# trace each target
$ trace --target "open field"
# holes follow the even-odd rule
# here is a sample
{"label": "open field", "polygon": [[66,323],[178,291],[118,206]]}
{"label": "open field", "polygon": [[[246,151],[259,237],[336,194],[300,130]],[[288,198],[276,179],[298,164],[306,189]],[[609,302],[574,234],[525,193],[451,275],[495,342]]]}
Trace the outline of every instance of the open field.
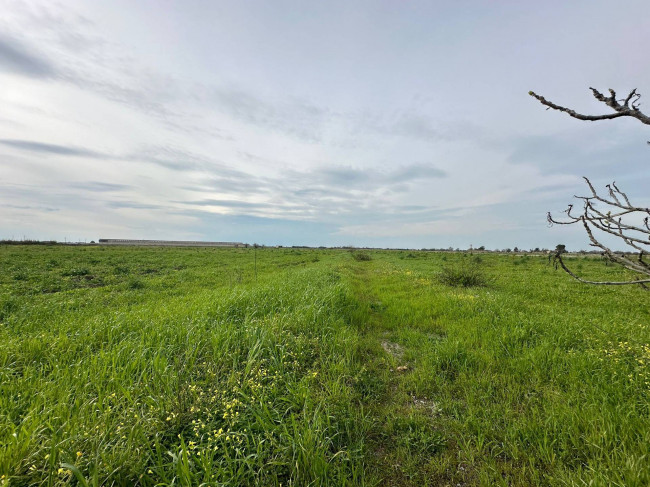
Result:
{"label": "open field", "polygon": [[[368,256],[335,250],[265,249],[256,249],[128,248],[0,245],[0,485],[280,485],[287,486],[322,485],[591,485],[650,486],[650,293],[635,287],[589,287],[552,268],[545,257],[385,251],[362,251]],[[466,288],[442,284],[437,277],[443,269],[478,268],[486,285]],[[621,277],[622,271],[595,258],[578,258],[571,261],[586,277]]]}

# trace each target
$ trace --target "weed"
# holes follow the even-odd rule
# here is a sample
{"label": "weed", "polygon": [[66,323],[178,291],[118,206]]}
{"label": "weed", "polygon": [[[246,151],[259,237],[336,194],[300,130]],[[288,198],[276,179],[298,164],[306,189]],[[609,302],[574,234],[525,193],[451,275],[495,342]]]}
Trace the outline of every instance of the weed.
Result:
{"label": "weed", "polygon": [[366,252],[356,251],[357,252],[352,252],[351,254],[354,260],[359,261],[368,261],[372,260],[372,258],[370,254]]}
{"label": "weed", "polygon": [[425,418],[412,416],[404,418],[396,418],[391,425],[391,431],[393,438],[398,444],[408,450],[410,454],[420,456],[429,456],[437,453],[444,447],[445,443],[444,437],[438,432],[433,429],[430,422]]}
{"label": "weed", "polygon": [[16,272],[12,276],[15,281],[23,281],[28,279],[28,273],[24,270],[21,269]]}
{"label": "weed", "polygon": [[437,276],[438,280],[443,284],[454,287],[475,287],[486,286],[488,283],[488,279],[482,269],[477,264],[468,264],[463,262],[458,264],[443,267]]}
{"label": "weed", "polygon": [[7,319],[10,315],[18,309],[17,299],[8,296],[4,296],[0,295],[0,322]]}
{"label": "weed", "polygon": [[73,268],[67,270],[62,273],[63,276],[68,277],[73,277],[84,276],[90,274],[90,270],[87,268]]}
{"label": "weed", "polygon": [[144,282],[139,279],[132,277],[128,279],[127,284],[127,288],[133,290],[143,289],[145,286]]}
{"label": "weed", "polygon": [[118,266],[115,266],[113,271],[115,275],[126,275],[130,272],[128,267],[120,265],[116,265]]}
{"label": "weed", "polygon": [[354,388],[360,395],[362,399],[367,400],[371,399],[376,400],[386,393],[387,389],[387,385],[376,372],[377,371],[368,370],[364,368],[354,381]]}

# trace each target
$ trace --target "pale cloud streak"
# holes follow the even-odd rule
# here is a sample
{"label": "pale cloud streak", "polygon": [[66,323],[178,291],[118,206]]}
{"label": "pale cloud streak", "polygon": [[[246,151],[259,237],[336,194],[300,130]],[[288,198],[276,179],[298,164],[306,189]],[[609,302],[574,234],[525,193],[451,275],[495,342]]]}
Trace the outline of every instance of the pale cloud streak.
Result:
{"label": "pale cloud streak", "polygon": [[29,77],[40,78],[49,78],[55,76],[56,71],[49,61],[31,50],[19,42],[9,37],[0,36],[0,71],[17,74]]}
{"label": "pale cloud streak", "polygon": [[67,146],[26,140],[6,139],[0,139],[0,144],[17,149],[41,154],[50,155],[98,158],[103,158],[106,156],[92,150],[71,146]]}

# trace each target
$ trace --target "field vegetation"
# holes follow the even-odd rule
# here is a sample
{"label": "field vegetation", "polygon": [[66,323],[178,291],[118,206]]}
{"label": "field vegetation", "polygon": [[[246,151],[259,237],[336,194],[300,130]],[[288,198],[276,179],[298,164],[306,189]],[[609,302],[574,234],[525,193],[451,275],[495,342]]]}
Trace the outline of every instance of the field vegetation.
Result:
{"label": "field vegetation", "polygon": [[[115,485],[233,485],[406,485],[589,485],[650,486],[650,309],[647,292],[638,287],[616,288],[585,286],[556,270],[541,256],[364,250],[262,249],[241,249],[68,247],[64,246],[0,246],[0,486]],[[574,257],[571,263],[590,279],[620,280],[628,272],[594,257]]]}

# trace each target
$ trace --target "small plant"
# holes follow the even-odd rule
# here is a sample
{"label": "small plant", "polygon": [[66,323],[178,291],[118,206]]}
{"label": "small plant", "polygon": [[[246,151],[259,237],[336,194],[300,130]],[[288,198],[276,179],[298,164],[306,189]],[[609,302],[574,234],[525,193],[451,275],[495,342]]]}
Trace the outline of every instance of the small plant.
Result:
{"label": "small plant", "polygon": [[437,276],[438,280],[443,284],[454,287],[476,287],[485,286],[488,284],[488,280],[482,269],[475,264],[468,264],[464,263],[456,265],[444,267]]}
{"label": "small plant", "polygon": [[74,268],[63,272],[62,275],[66,277],[75,277],[86,276],[86,275],[90,274],[90,272],[88,268]]}
{"label": "small plant", "polygon": [[19,309],[16,300],[8,296],[0,298],[0,322],[8,318],[11,314]]}
{"label": "small plant", "polygon": [[145,287],[144,283],[140,280],[136,278],[130,278],[127,282],[127,288],[133,290],[142,289]]}
{"label": "small plant", "polygon": [[372,258],[370,254],[366,252],[354,252],[353,251],[352,256],[356,261],[368,261],[372,260]]}
{"label": "small plant", "polygon": [[28,279],[28,275],[26,271],[22,269],[21,269],[16,272],[12,276],[15,281],[23,281]]}
{"label": "small plant", "polygon": [[408,417],[404,418],[396,417],[389,427],[392,431],[393,440],[401,446],[406,448],[411,454],[422,455],[432,455],[442,450],[445,446],[445,438],[438,432],[434,430],[428,422],[423,419],[415,417]]}
{"label": "small plant", "polygon": [[114,274],[117,275],[125,275],[129,273],[129,268],[125,266],[120,265],[116,265],[113,270]]}
{"label": "small plant", "polygon": [[238,268],[234,268],[228,273],[230,287],[231,287],[235,284],[240,284],[244,281],[244,277],[242,269]]}

